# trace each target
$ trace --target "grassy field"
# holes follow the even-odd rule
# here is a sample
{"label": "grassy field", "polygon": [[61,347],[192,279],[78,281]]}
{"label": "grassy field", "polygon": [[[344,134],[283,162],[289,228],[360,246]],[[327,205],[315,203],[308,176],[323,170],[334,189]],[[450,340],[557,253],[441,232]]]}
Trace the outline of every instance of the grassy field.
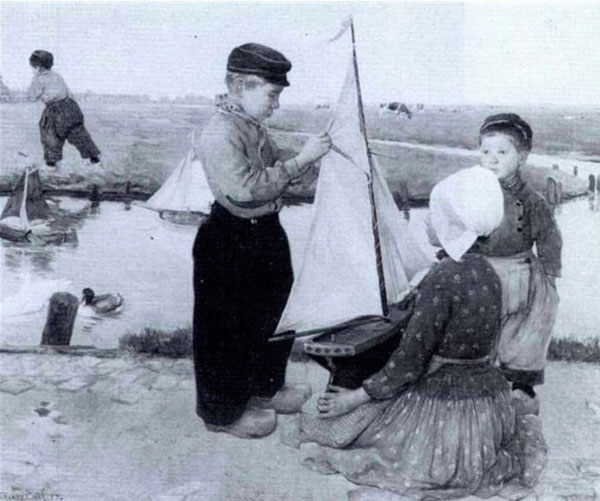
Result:
{"label": "grassy field", "polygon": [[[42,175],[49,190],[64,190],[80,194],[89,191],[91,184],[98,184],[104,192],[123,192],[127,183],[138,198],[146,198],[158,188],[183,156],[189,144],[189,134],[194,129],[201,129],[214,111],[211,105],[140,104],[83,104],[87,126],[103,154],[103,168],[82,168],[76,149],[65,145],[65,158],[60,172]],[[398,141],[472,149],[476,148],[478,126],[485,116],[502,110],[486,107],[464,107],[441,111],[437,108],[414,114],[412,120],[390,116],[378,117],[376,108],[367,108],[367,124],[370,137],[375,140]],[[443,151],[427,151],[394,144],[373,142],[372,148],[378,157],[393,193],[397,195],[401,184],[407,184],[411,201],[426,200],[432,186],[447,174],[476,163],[477,158]],[[519,110],[532,123],[535,133],[535,152],[586,157],[600,157],[600,147],[596,140],[600,127],[600,111],[589,110],[585,112],[555,109]],[[26,151],[41,163],[42,154],[37,123],[42,110],[41,105],[17,104],[1,104],[0,109],[0,192],[8,194],[24,164],[18,151]],[[268,123],[281,146],[300,149],[305,136],[297,133],[316,132],[326,127],[331,111],[294,107],[280,109]],[[557,174],[565,186],[565,194],[574,195],[586,189],[581,181],[561,172]],[[536,188],[543,189],[548,171],[532,168],[526,173]],[[292,195],[297,198],[310,198],[314,193],[314,186],[301,186]]]}

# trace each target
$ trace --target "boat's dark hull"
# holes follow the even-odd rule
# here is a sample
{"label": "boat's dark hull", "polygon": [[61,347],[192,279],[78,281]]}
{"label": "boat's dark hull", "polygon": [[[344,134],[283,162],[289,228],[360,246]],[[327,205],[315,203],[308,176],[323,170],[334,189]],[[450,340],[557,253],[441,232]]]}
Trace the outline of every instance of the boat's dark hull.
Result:
{"label": "boat's dark hull", "polygon": [[0,223],[0,238],[13,242],[20,243],[27,243],[41,245],[53,244],[72,243],[77,242],[77,232],[73,229],[69,231],[55,231],[36,234],[35,232],[15,229]]}

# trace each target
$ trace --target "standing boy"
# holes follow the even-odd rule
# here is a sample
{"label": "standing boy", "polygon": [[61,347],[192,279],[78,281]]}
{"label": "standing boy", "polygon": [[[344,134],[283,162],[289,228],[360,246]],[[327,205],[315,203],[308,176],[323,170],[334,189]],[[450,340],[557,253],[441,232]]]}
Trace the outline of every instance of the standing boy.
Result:
{"label": "standing boy", "polygon": [[34,75],[33,79],[27,94],[28,100],[33,102],[41,100],[46,106],[39,123],[41,141],[44,151],[44,160],[49,167],[56,168],[58,163],[62,158],[62,151],[65,139],[77,148],[82,158],[87,159],[93,164],[99,164],[100,151],[95,144],[84,125],[84,116],[73,95],[61,76],[52,70],[53,62],[53,54],[43,50],[35,50],[29,59]]}
{"label": "standing boy", "polygon": [[194,245],[194,354],[197,400],[196,410],[210,431],[226,432],[244,438],[261,437],[272,432],[276,424],[275,412],[286,413],[298,411],[310,394],[310,389],[285,384],[285,371],[292,341],[267,342],[276,327],[287,300],[293,279],[289,245],[278,216],[284,191],[315,162],[330,150],[330,140],[326,133],[310,137],[299,155],[293,156],[278,148],[261,124],[279,105],[279,96],[288,83],[286,75],[292,65],[281,53],[260,44],[248,43],[234,49],[228,58],[226,80],[229,93],[218,100],[216,113],[205,127],[195,149],[201,161],[215,199],[210,216],[199,229]]}
{"label": "standing boy", "polygon": [[534,387],[543,383],[546,356],[557,312],[558,300],[555,281],[561,274],[561,261],[562,239],[551,209],[545,199],[522,180],[520,173],[532,147],[532,129],[526,121],[514,113],[503,113],[487,117],[480,129],[480,153],[482,166],[491,170],[499,179],[504,198],[504,217],[501,225],[480,247],[483,254],[487,256],[501,279],[503,309],[502,328],[498,346],[498,360],[507,378],[512,382],[515,398],[524,410],[538,413],[539,404]]}

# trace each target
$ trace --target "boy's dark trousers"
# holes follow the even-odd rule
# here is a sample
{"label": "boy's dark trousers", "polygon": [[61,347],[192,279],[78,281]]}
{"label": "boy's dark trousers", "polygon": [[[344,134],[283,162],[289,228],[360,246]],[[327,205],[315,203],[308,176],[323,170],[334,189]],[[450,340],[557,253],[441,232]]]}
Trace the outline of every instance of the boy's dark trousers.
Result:
{"label": "boy's dark trousers", "polygon": [[287,238],[276,214],[250,219],[235,217],[215,201],[210,215],[198,230],[193,250],[194,264],[194,287],[195,297],[193,327],[193,344],[197,402],[196,411],[205,423],[215,425],[230,425],[242,415],[251,396],[271,398],[284,384],[287,361],[292,347],[292,340],[269,342],[284,309],[293,281],[291,258]]}
{"label": "boy's dark trousers", "polygon": [[41,141],[44,151],[45,163],[54,164],[62,159],[62,152],[65,140],[77,148],[82,158],[98,159],[100,152],[84,125],[84,116],[78,104],[70,98],[60,100],[47,103],[39,123]]}

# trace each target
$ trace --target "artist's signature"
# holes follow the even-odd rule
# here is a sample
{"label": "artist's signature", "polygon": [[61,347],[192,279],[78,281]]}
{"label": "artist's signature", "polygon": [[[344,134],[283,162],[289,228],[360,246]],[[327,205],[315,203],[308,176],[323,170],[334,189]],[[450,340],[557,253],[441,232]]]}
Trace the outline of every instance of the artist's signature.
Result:
{"label": "artist's signature", "polygon": [[7,493],[9,492],[0,492],[0,501],[63,501],[64,499],[62,495],[55,493],[48,492],[44,490],[38,491],[26,491],[22,492],[18,491]]}

